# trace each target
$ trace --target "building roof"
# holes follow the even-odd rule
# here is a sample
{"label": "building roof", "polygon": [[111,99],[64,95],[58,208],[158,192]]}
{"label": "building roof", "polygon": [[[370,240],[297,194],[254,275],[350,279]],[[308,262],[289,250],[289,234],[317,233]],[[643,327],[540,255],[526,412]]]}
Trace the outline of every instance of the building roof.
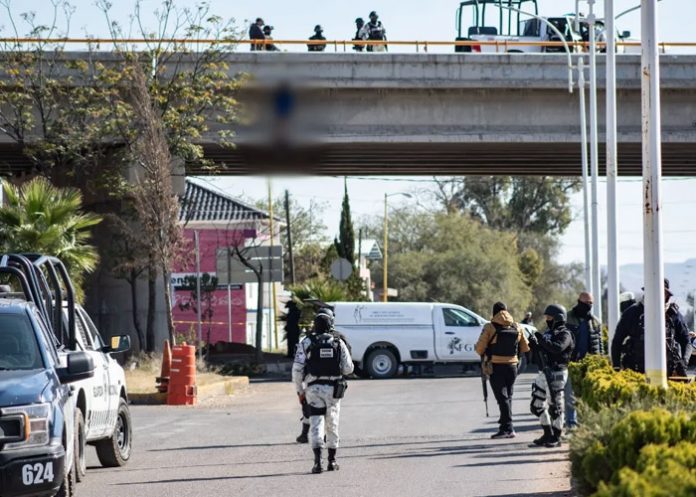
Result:
{"label": "building roof", "polygon": [[212,222],[216,221],[225,222],[240,222],[270,219],[268,212],[253,207],[220,192],[186,178],[184,197],[180,201],[181,206],[179,216],[181,222]]}

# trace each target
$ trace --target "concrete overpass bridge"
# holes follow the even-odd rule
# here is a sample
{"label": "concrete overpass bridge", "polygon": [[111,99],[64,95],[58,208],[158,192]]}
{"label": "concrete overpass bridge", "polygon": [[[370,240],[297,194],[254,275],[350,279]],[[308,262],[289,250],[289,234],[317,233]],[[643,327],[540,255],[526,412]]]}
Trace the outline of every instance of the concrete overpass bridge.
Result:
{"label": "concrete overpass bridge", "polygon": [[[213,134],[204,138],[206,155],[221,165],[215,174],[251,174],[277,169],[331,175],[403,174],[450,175],[581,175],[578,93],[568,94],[566,56],[547,54],[394,54],[282,53],[258,52],[229,54],[230,71],[253,76],[241,94],[252,123],[238,128],[235,149],[219,147]],[[696,175],[696,55],[662,55],[663,165],[665,175]],[[632,55],[620,55],[617,66],[619,94],[619,174],[640,175],[641,168],[640,57]],[[0,144],[0,163],[21,170],[23,160],[9,144]],[[196,164],[187,164],[188,174],[211,174]],[[599,95],[600,132],[604,122],[603,94]],[[599,87],[603,89],[603,57],[599,57]],[[98,54],[106,61],[114,56],[109,53]],[[600,162],[602,170],[604,147],[600,146]]]}

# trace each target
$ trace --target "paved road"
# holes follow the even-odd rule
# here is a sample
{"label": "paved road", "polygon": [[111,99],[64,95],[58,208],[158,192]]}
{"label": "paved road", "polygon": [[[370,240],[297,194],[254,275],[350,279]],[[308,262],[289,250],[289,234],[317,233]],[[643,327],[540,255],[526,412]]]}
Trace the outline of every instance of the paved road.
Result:
{"label": "paved road", "polygon": [[388,381],[352,381],[342,408],[342,448],[339,452],[341,472],[311,475],[311,450],[293,443],[299,429],[299,409],[290,383],[257,383],[224,405],[194,408],[132,407],[136,430],[135,451],[129,466],[119,470],[97,469],[95,455],[90,453],[88,479],[78,487],[78,496],[140,497],[321,496],[521,496],[565,497],[570,495],[566,449],[544,449],[528,446],[537,431],[536,421],[527,413],[532,377],[525,374],[519,381],[518,400],[516,404],[518,439],[492,442],[488,437],[496,428],[497,409],[491,398],[491,418],[485,419],[478,378],[401,379]]}

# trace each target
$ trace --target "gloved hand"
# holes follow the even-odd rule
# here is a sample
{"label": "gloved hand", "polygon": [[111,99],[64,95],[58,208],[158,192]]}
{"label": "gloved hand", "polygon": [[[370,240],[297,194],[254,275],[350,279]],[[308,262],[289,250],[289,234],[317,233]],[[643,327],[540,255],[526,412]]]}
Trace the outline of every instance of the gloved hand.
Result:
{"label": "gloved hand", "polygon": [[542,332],[536,331],[534,334],[536,342],[538,343],[543,341],[544,340],[544,336]]}
{"label": "gloved hand", "polygon": [[306,401],[306,395],[303,393],[299,393],[298,391],[298,397],[300,405],[303,405]]}

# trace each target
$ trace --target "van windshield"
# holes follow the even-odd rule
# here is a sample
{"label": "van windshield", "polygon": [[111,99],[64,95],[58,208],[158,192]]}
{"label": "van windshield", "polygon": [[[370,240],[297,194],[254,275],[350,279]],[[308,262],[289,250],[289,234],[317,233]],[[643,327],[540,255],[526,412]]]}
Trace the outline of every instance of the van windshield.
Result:
{"label": "van windshield", "polygon": [[31,323],[28,317],[23,315],[6,314],[0,316],[0,370],[25,370],[42,369],[44,366],[43,361]]}

